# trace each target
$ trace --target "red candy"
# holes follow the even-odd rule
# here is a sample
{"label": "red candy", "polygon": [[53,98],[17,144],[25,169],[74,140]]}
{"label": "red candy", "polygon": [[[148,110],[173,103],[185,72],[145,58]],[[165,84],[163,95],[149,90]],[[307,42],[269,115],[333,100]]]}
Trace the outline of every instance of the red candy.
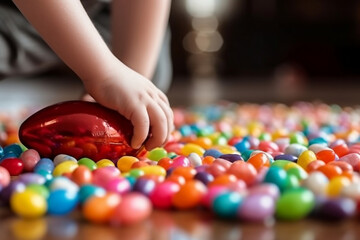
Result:
{"label": "red candy", "polygon": [[21,159],[17,158],[8,158],[1,161],[0,166],[1,166],[8,170],[9,174],[12,176],[17,176],[23,172],[24,166],[23,162]]}
{"label": "red candy", "polygon": [[37,150],[42,157],[54,158],[58,154],[68,154],[78,159],[83,157],[87,157],[94,160],[107,159],[117,159],[125,155],[135,155],[140,151],[132,148],[129,144],[133,133],[133,127],[131,122],[116,112],[106,108],[97,103],[80,101],[70,101],[53,105],[45,108],[30,116],[21,126],[19,132],[20,141],[26,146]]}

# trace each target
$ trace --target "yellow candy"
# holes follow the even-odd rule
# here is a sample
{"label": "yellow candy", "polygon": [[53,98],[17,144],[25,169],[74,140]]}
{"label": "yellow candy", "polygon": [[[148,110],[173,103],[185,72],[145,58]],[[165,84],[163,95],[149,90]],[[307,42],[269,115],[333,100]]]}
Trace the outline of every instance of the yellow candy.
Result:
{"label": "yellow candy", "polygon": [[313,151],[309,150],[305,150],[307,151],[302,152],[298,158],[297,163],[299,165],[304,169],[306,170],[309,163],[311,163],[313,161],[317,160],[316,155]]}
{"label": "yellow candy", "polygon": [[118,169],[123,173],[123,172],[127,172],[131,170],[131,168],[134,163],[139,161],[136,157],[130,156],[123,156],[118,160],[117,165]]}
{"label": "yellow candy", "polygon": [[263,131],[264,127],[262,123],[258,122],[252,122],[248,124],[248,130],[250,135],[256,137],[258,137]]}
{"label": "yellow candy", "polygon": [[25,189],[24,191],[15,193],[11,196],[10,202],[11,208],[16,214],[22,217],[29,218],[34,218],[43,216],[46,213],[47,209],[47,203],[45,198],[39,194],[35,192],[30,189]]}
{"label": "yellow candy", "polygon": [[78,164],[76,162],[72,161],[65,161],[56,166],[53,172],[53,176],[55,177],[63,175],[65,173],[70,173],[74,171],[78,166]]}
{"label": "yellow candy", "polygon": [[225,146],[219,145],[214,146],[213,148],[218,150],[223,154],[240,154],[236,149],[235,147],[229,145]]}
{"label": "yellow candy", "polygon": [[327,187],[327,194],[332,197],[335,197],[340,195],[340,193],[345,186],[347,186],[351,184],[351,181],[346,177],[341,176],[337,176],[337,177],[332,178],[329,183]]}
{"label": "yellow candy", "polygon": [[238,137],[243,137],[247,135],[248,133],[247,129],[241,126],[237,126],[239,125],[235,126],[234,126],[232,130],[233,136]]}
{"label": "yellow candy", "polygon": [[185,144],[181,150],[181,154],[185,156],[187,156],[191,154],[191,153],[195,153],[201,156],[202,156],[205,151],[205,149],[200,146],[196,144],[190,143],[186,143],[188,144]]}
{"label": "yellow candy", "polygon": [[103,159],[97,162],[96,163],[97,167],[99,168],[111,166],[115,166],[115,165],[111,160],[107,159]]}
{"label": "yellow candy", "polygon": [[155,165],[151,166],[147,166],[141,167],[138,169],[144,172],[144,175],[151,175],[162,176],[166,176],[166,171],[163,167]]}

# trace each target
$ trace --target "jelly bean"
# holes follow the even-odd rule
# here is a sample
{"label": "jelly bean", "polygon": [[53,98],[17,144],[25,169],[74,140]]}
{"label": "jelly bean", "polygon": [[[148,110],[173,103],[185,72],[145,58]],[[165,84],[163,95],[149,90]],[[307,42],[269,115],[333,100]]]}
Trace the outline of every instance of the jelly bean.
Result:
{"label": "jelly bean", "polygon": [[101,159],[103,160],[98,160],[100,161],[96,162],[97,168],[108,167],[116,166],[115,165],[111,160],[107,159]]}
{"label": "jelly bean", "polygon": [[249,163],[253,165],[258,172],[262,167],[268,167],[270,166],[270,162],[266,154],[264,153],[258,153],[250,157],[247,161],[247,163]]}
{"label": "jelly bean", "polygon": [[194,180],[186,182],[184,185],[181,186],[179,192],[175,193],[172,199],[172,203],[176,208],[181,209],[188,209],[196,207],[200,202],[202,198],[206,192],[206,188],[204,184],[202,182],[195,180]]}
{"label": "jelly bean", "polygon": [[213,144],[211,139],[207,137],[199,137],[193,141],[191,142],[205,149],[209,149],[211,148]]}
{"label": "jelly bean", "polygon": [[163,158],[160,160],[159,161],[157,165],[162,167],[166,170],[167,170],[172,166],[173,162],[174,161],[170,158],[167,157]]}
{"label": "jelly bean", "polygon": [[340,190],[340,196],[353,199],[353,200],[357,201],[360,197],[360,184],[354,182],[347,185],[346,185],[341,189]]}
{"label": "jelly bean", "polygon": [[315,144],[320,144],[326,146],[327,146],[328,143],[327,142],[324,138],[320,137],[316,137],[318,138],[314,138],[309,141],[309,146]]}
{"label": "jelly bean", "polygon": [[260,150],[266,152],[278,152],[279,150],[279,148],[276,143],[269,141],[260,141],[258,148]]}
{"label": "jelly bean", "polygon": [[[287,175],[293,175],[300,181],[302,181],[308,177],[308,173],[306,171],[299,167],[295,167],[293,168],[287,169]],[[286,168],[285,169],[286,171]]]}
{"label": "jelly bean", "polygon": [[248,194],[251,195],[257,195],[257,194],[270,196],[273,200],[277,200],[280,195],[280,193],[279,189],[275,184],[269,183],[261,183],[263,184],[256,185],[248,189]]}
{"label": "jelly bean", "polygon": [[346,198],[330,198],[328,199],[327,199],[320,205],[315,213],[316,217],[322,218],[326,220],[341,220],[350,217],[354,215],[356,210],[356,205],[354,201],[350,199]]}
{"label": "jelly bean", "polygon": [[274,157],[274,160],[286,160],[294,162],[296,162],[298,158],[292,155],[288,154],[280,154],[282,155],[278,155]]}
{"label": "jelly bean", "polygon": [[20,145],[18,144],[13,144],[6,146],[3,150],[3,154],[6,155],[10,153],[16,154],[15,155],[16,157],[20,157],[20,156],[23,151]]}
{"label": "jelly bean", "polygon": [[46,213],[47,209],[47,204],[45,198],[39,194],[30,189],[25,189],[24,191],[20,192],[16,192],[11,196],[10,203],[11,209],[18,215],[25,218],[35,218],[43,216]]}
{"label": "jelly bean", "polygon": [[251,146],[250,145],[249,141],[248,141],[245,139],[243,139],[243,140],[239,142],[234,145],[237,150],[241,153],[242,153],[247,150],[249,150]]}
{"label": "jelly bean", "polygon": [[216,197],[214,198],[212,206],[213,210],[217,216],[221,217],[222,218],[235,218],[237,214],[237,211],[241,205],[243,201],[243,198],[241,194],[237,192],[223,192],[225,193],[221,193]]}
{"label": "jelly bean", "polygon": [[78,194],[72,191],[68,191],[64,189],[57,189],[52,191],[51,191],[49,196],[47,200],[48,206],[48,213],[52,215],[64,215],[69,213],[75,209],[78,203]]}
{"label": "jelly bean", "polygon": [[285,220],[299,220],[304,218],[310,214],[315,205],[315,198],[312,192],[306,189],[302,188],[293,188],[295,189],[290,189],[286,191],[281,195],[276,204],[276,217]]}
{"label": "jelly bean", "polygon": [[166,170],[159,166],[153,165],[155,166],[145,166],[138,169],[144,172],[144,175],[153,175],[162,176],[166,176]]}
{"label": "jelly bean", "polygon": [[136,168],[134,169],[132,169],[129,173],[129,175],[135,178],[137,178],[145,175],[144,171],[142,169]]}
{"label": "jelly bean", "polygon": [[17,176],[22,173],[24,168],[24,164],[22,160],[18,158],[6,158],[0,162],[0,166],[6,169],[11,176]]}
{"label": "jelly bean", "polygon": [[310,190],[315,194],[317,195],[321,195],[325,196],[327,192],[327,186],[329,182],[328,178],[323,173],[318,171],[313,171],[315,172],[310,173],[308,177],[302,183],[302,185]]}
{"label": "jelly bean", "polygon": [[79,165],[71,174],[71,180],[80,186],[85,184],[89,184],[92,183],[92,174],[90,169],[83,165]]}
{"label": "jelly bean", "polygon": [[40,160],[40,156],[38,152],[36,150],[32,149],[29,149],[25,151],[20,155],[20,158],[23,162],[25,171],[33,171],[34,169],[34,168],[39,161]]}
{"label": "jelly bean", "polygon": [[225,167],[219,164],[213,164],[209,166],[206,171],[212,175],[212,176],[216,178],[217,177],[222,175],[226,173],[226,171],[227,171]]}
{"label": "jelly bean", "polygon": [[233,163],[227,172],[229,174],[231,174],[242,180],[249,186],[253,185],[255,183],[257,174],[257,171],[253,165],[249,163],[241,161],[237,161]]}
{"label": "jelly bean", "polygon": [[347,177],[337,176],[339,177],[333,177],[330,181],[327,187],[327,192],[330,197],[335,197],[339,196],[341,192],[344,187],[350,185],[351,182],[350,181]]}
{"label": "jelly bean", "polygon": [[275,199],[270,196],[263,194],[252,194],[245,197],[240,207],[237,211],[238,216],[242,219],[248,221],[263,221],[267,219],[272,217],[275,211]]}
{"label": "jelly bean", "polygon": [[349,149],[347,145],[345,144],[347,143],[343,143],[332,147],[333,151],[337,154],[336,155],[340,157],[340,158],[348,154],[349,153]]}
{"label": "jelly bean", "polygon": [[41,185],[45,183],[46,181],[46,180],[42,175],[35,173],[27,173],[20,175],[18,178],[19,181],[21,181],[27,185],[32,183],[36,184],[40,184]]}
{"label": "jelly bean", "polygon": [[284,167],[291,163],[294,163],[288,160],[275,160],[277,161],[273,161],[275,162],[270,165],[273,166],[281,168],[286,168]]}
{"label": "jelly bean", "polygon": [[208,184],[211,188],[211,186],[219,185],[223,185],[228,186],[232,183],[236,182],[237,180],[236,176],[235,176],[231,174],[224,174],[217,177],[211,182]]}
{"label": "jelly bean", "polygon": [[330,165],[334,165],[340,167],[343,173],[344,172],[351,172],[352,174],[353,170],[353,167],[348,163],[344,161],[335,161],[327,163]]}
{"label": "jelly bean", "polygon": [[[150,165],[149,162],[143,161],[136,161],[138,162],[134,162],[131,166],[131,169],[145,167],[145,166],[149,166]],[[157,165],[161,166],[159,164]],[[165,159],[167,158],[162,158]],[[159,163],[160,161],[161,161],[160,159]]]}
{"label": "jelly bean", "polygon": [[238,154],[222,154],[224,155],[220,155],[219,158],[224,159],[230,162],[234,162],[239,160],[243,160],[241,156]]}
{"label": "jelly bean", "polygon": [[83,165],[90,169],[91,171],[97,169],[97,167],[96,163],[92,160],[88,158],[82,158],[78,161],[78,165]]}
{"label": "jelly bean", "polygon": [[153,161],[158,161],[163,158],[166,157],[167,157],[167,151],[163,148],[155,148],[150,151],[149,152],[147,156],[148,158],[149,159]]}
{"label": "jelly bean", "polygon": [[300,154],[298,158],[297,163],[299,165],[304,169],[307,169],[307,166],[313,161],[317,160],[317,157],[313,151],[309,150],[306,150]]}
{"label": "jelly bean", "polygon": [[118,160],[117,165],[118,169],[122,172],[129,172],[131,169],[133,164],[140,161],[139,160],[139,159],[135,157],[129,156],[123,156]]}
{"label": "jelly bean", "polygon": [[34,168],[34,172],[37,172],[41,170],[44,170],[50,173],[52,173],[52,172],[54,168],[54,164],[52,160],[48,158],[43,158],[41,159],[37,162],[37,163]]}
{"label": "jelly bean", "polygon": [[221,156],[222,154],[219,150],[215,149],[210,149],[206,150],[203,154],[204,157],[209,156],[213,156],[211,157],[217,158]]}
{"label": "jelly bean", "polygon": [[279,189],[280,191],[284,191],[287,185],[287,175],[286,171],[278,167],[275,167],[273,166],[269,168],[265,176],[264,181],[266,183],[272,183],[276,185]]}
{"label": "jelly bean", "polygon": [[106,193],[105,195],[101,196],[93,196],[87,199],[84,204],[82,209],[82,213],[85,219],[94,223],[105,223],[109,221],[114,213],[115,209],[118,205],[120,203],[121,199],[120,195],[113,193]]}
{"label": "jelly bean", "polygon": [[334,151],[332,149],[328,148],[321,150],[316,153],[316,156],[318,160],[321,160],[325,162],[326,163],[328,163],[335,160],[336,159],[336,155]]}
{"label": "jelly bean", "polygon": [[208,185],[208,183],[212,182],[214,179],[213,175],[210,174],[210,173],[203,171],[205,172],[197,172],[195,176],[194,175],[194,179],[201,181],[204,185]]}
{"label": "jelly bean", "polygon": [[182,155],[187,156],[191,154],[189,153],[195,153],[199,155],[203,155],[205,151],[205,149],[200,146],[196,144],[190,143],[188,143],[184,145],[180,152]]}
{"label": "jelly bean", "polygon": [[300,144],[296,143],[294,143],[290,144],[287,148],[286,146],[285,153],[285,154],[289,154],[294,156],[299,157],[301,153],[307,150],[308,149],[304,146]]}
{"label": "jelly bean", "polygon": [[152,207],[151,203],[148,198],[138,193],[130,193],[125,195],[120,202],[115,208],[110,220],[112,225],[128,225],[137,223],[142,221],[149,217],[152,211]]}
{"label": "jelly bean", "polygon": [[155,208],[163,209],[167,209],[171,208],[172,204],[172,199],[173,195],[179,191],[181,187],[177,183],[169,181],[165,181],[156,185],[152,192],[150,193],[149,197],[152,203]]}
{"label": "jelly bean", "polygon": [[319,171],[323,173],[330,179],[334,177],[339,176],[342,174],[342,171],[340,167],[333,165],[325,165],[318,168],[317,167],[317,171]]}
{"label": "jelly bean", "polygon": [[131,186],[129,181],[126,178],[122,177],[115,177],[117,178],[110,179],[107,183],[103,185],[106,190],[110,192],[113,192],[119,194],[124,194],[130,191],[131,190]]}
{"label": "jelly bean", "polygon": [[155,187],[156,183],[153,179],[149,179],[142,177],[141,177],[137,179],[132,189],[134,192],[138,192],[143,194],[147,196],[151,194]]}
{"label": "jelly bean", "polygon": [[196,170],[194,168],[190,167],[180,167],[176,168],[172,171],[172,175],[173,174],[179,175],[184,177],[186,181],[191,180],[193,179],[196,173]]}
{"label": "jelly bean", "polygon": [[54,167],[53,176],[55,177],[60,176],[65,173],[71,173],[78,167],[77,160],[76,162],[69,160],[68,161],[64,161],[56,165],[55,169]]}
{"label": "jelly bean", "polygon": [[82,204],[87,201],[90,197],[95,196],[104,196],[106,193],[105,189],[102,188],[91,184],[85,184],[80,187],[78,194],[79,198],[79,202]]}
{"label": "jelly bean", "polygon": [[77,161],[74,157],[64,154],[60,154],[56,156],[53,161],[54,161],[54,165],[56,166],[62,163],[63,162],[69,161],[73,161],[73,162],[77,163]]}
{"label": "jelly bean", "polygon": [[202,164],[202,162],[201,158],[198,154],[194,153],[190,153],[188,157],[189,161],[190,161],[190,165],[193,167],[201,166]]}
{"label": "jelly bean", "polygon": [[205,156],[202,161],[202,164],[205,165],[209,165],[213,163],[215,159],[214,157],[210,156]]}
{"label": "jelly bean", "polygon": [[206,193],[204,195],[201,200],[201,204],[207,208],[212,208],[214,199],[222,193],[229,192],[229,191],[228,187],[220,185],[216,185],[208,188]]}
{"label": "jelly bean", "polygon": [[175,168],[176,167],[182,166],[185,167],[190,166],[190,162],[188,158],[184,156],[178,156],[173,159],[173,163],[172,163],[171,167]]}
{"label": "jelly bean", "polygon": [[115,167],[104,167],[92,171],[93,179],[93,184],[100,186],[105,186],[109,180],[110,181],[112,179],[117,177],[120,176],[120,171]]}
{"label": "jelly bean", "polygon": [[10,178],[10,174],[7,169],[1,166],[0,167],[0,185],[2,188],[8,186],[9,184],[11,179]]}

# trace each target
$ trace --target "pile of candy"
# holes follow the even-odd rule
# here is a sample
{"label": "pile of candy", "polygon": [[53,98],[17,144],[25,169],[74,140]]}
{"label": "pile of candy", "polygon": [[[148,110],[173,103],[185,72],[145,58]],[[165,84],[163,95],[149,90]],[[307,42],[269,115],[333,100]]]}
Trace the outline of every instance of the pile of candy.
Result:
{"label": "pile of candy", "polygon": [[287,220],[299,220],[310,216],[330,220],[339,220],[356,216],[360,199],[360,108],[342,108],[336,105],[299,103],[289,106],[278,104],[261,105],[224,103],[214,106],[189,109],[174,109],[176,129],[167,144],[163,147],[146,152],[141,156],[124,156],[115,160],[103,159],[96,162],[89,158],[76,159],[70,155],[60,154],[53,159],[42,158],[36,150],[26,148],[20,144],[10,144],[0,149],[0,198],[3,205],[9,205],[13,212],[22,217],[31,218],[48,215],[65,215],[80,207],[83,217],[92,222],[119,225],[136,223],[148,217],[154,208],[184,210],[198,208],[206,209],[221,218],[249,221],[262,221],[272,218]]}

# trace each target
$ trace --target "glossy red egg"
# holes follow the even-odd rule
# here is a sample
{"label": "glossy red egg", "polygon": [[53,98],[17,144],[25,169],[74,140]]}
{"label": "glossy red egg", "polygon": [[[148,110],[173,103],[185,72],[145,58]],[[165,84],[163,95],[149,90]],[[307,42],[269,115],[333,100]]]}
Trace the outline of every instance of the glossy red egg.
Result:
{"label": "glossy red egg", "polygon": [[126,155],[136,155],[143,148],[138,149],[134,149],[130,146],[130,142],[133,132],[133,127],[130,121],[118,113],[97,103],[81,101],[68,101],[49,106],[37,112],[24,121],[20,127],[19,132],[19,138],[22,144],[29,148],[32,148],[38,151],[42,157],[54,158],[57,154],[68,154],[78,159],[84,157],[90,158],[96,161],[104,158],[114,160]]}

